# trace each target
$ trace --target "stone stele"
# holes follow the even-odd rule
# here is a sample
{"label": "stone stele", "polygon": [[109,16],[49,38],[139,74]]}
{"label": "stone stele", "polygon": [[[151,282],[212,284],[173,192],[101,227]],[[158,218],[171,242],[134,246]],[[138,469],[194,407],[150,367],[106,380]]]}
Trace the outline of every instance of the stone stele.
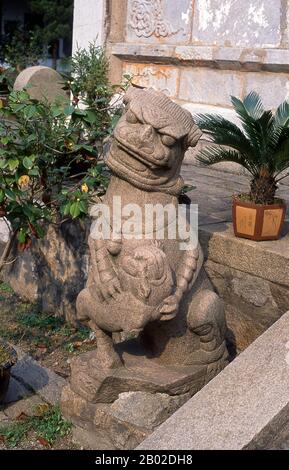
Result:
{"label": "stone stele", "polygon": [[69,103],[69,97],[66,91],[63,89],[64,85],[63,79],[59,73],[53,69],[45,66],[32,66],[22,71],[17,77],[14,86],[14,91],[19,91],[26,88],[31,98],[36,99],[40,101],[44,100],[51,103],[58,101]]}
{"label": "stone stele", "polygon": [[[169,228],[172,224],[179,225],[189,223],[174,210],[162,221],[154,219],[150,233],[141,222],[132,236],[128,222],[130,215],[123,210],[126,204],[138,204],[144,219],[146,204],[177,207],[184,182],[179,174],[185,150],[196,145],[201,135],[190,114],[163,94],[154,90],[131,87],[124,97],[126,109],[115,129],[107,160],[112,176],[108,189],[103,201],[113,213],[115,197],[118,197],[121,220],[117,236],[100,239],[97,229],[101,214],[96,205],[92,209],[93,221],[89,237],[91,261],[86,288],[79,293],[77,301],[77,313],[79,320],[88,320],[97,338],[97,349],[79,356],[71,363],[71,383],[62,393],[62,413],[78,426],[94,448],[132,448],[227,365],[228,355],[225,341],[226,327],[223,304],[214,291],[203,269],[203,255],[200,245],[188,242],[177,230],[174,238],[170,237]],[[151,407],[149,413],[153,415],[152,407],[156,406],[156,421],[146,418],[144,411],[147,406]],[[121,397],[125,397],[126,408],[131,412],[117,412]],[[186,250],[180,248],[186,243]],[[113,226],[110,218],[108,226]]]}

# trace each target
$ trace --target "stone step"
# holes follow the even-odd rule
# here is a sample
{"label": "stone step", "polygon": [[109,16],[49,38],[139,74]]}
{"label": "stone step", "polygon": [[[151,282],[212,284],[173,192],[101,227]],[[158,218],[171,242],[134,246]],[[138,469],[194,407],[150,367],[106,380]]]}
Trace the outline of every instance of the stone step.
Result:
{"label": "stone step", "polygon": [[264,333],[207,385],[176,412],[139,446],[137,450],[211,450],[218,449],[227,450],[284,448],[288,447],[289,425],[289,362],[288,349],[289,311]]}

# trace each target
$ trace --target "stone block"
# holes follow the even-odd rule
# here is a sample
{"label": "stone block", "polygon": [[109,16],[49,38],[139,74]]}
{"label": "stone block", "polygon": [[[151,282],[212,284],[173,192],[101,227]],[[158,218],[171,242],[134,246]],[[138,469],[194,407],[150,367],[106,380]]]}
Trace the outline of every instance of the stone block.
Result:
{"label": "stone block", "polygon": [[19,400],[19,401],[5,408],[5,413],[8,417],[8,418],[12,420],[16,420],[22,415],[30,416],[34,416],[39,414],[37,407],[44,405],[44,403],[38,395],[34,395],[27,398]]}
{"label": "stone block", "polygon": [[29,356],[25,356],[18,361],[16,365],[12,368],[11,373],[12,376],[27,387],[37,393],[42,398],[49,403],[53,405],[57,404],[60,399],[62,389],[66,382],[67,381],[49,369],[43,367]]}
{"label": "stone block", "polygon": [[26,88],[31,98],[43,101],[53,102],[57,101],[69,104],[69,97],[65,90],[63,89],[64,85],[63,79],[60,74],[51,68],[43,66],[34,66],[24,69],[17,77],[14,86],[14,90],[18,91]]}
{"label": "stone block", "polygon": [[177,94],[177,91],[179,72],[176,67],[171,66],[159,65],[136,64],[130,63],[124,63],[124,73],[131,75],[133,83],[143,87],[147,88],[151,87],[163,92],[169,96],[174,98]]}
{"label": "stone block", "polygon": [[174,397],[163,393],[157,393],[153,394],[139,391],[140,392],[131,392],[121,393],[116,401],[110,406],[110,412],[116,419],[130,423],[141,428],[153,429],[164,421],[183,404],[187,401],[190,395],[186,394]]}
{"label": "stone block", "polygon": [[253,90],[259,93],[262,98],[265,108],[269,109],[273,109],[278,107],[280,103],[288,99],[289,95],[289,78],[288,74],[279,74],[267,72],[268,73],[259,73],[249,72],[244,74],[245,83],[244,92],[245,95]]}
{"label": "stone block", "polygon": [[112,55],[124,60],[155,63],[186,65],[202,66],[214,68],[220,70],[252,71],[259,72],[265,71],[280,72],[289,72],[289,51],[286,49],[267,47],[250,48],[244,47],[228,47],[221,45],[203,45],[197,44],[175,45],[120,43],[112,43],[111,50]]}
{"label": "stone block", "polygon": [[31,248],[22,253],[18,252],[16,243],[13,248],[11,257],[15,258],[14,263],[7,266],[3,273],[4,280],[10,284],[14,291],[24,300],[38,302],[40,310],[47,313],[56,313],[71,322],[75,322],[75,307],[76,297],[86,281],[88,267],[88,251],[86,240],[88,229],[88,219],[84,224],[72,221],[64,222],[60,227],[48,226],[45,238],[41,240],[34,240]]}
{"label": "stone block", "polygon": [[90,359],[94,356],[93,352],[85,353],[73,359],[71,363],[71,387],[74,392],[81,396],[86,400],[93,403],[111,403],[118,399],[119,394],[125,392],[140,391],[164,393],[175,395],[179,395],[184,394],[190,391],[191,395],[199,390],[203,384],[204,380],[204,372],[205,368],[202,366],[182,366],[176,367],[159,364],[152,360],[147,359],[143,356],[122,352],[122,357],[125,363],[125,367],[104,371],[100,369],[91,370],[89,364]]}
{"label": "stone block", "polygon": [[74,436],[78,443],[86,447],[99,450],[102,449],[133,449],[155,429],[159,425],[163,422],[178,408],[189,399],[189,394],[173,397],[163,393],[131,392],[121,393],[117,399],[111,404],[106,404],[100,403],[94,404],[90,403],[71,390],[70,385],[63,389],[61,401],[62,411],[63,415],[74,424],[75,428]]}
{"label": "stone block", "polygon": [[166,2],[150,0],[146,1],[140,0],[128,0],[127,13],[127,28],[126,37],[128,42],[147,43],[181,43],[189,40],[191,31],[191,26],[192,6],[190,0],[178,0],[178,5],[177,9],[174,2]]}
{"label": "stone block", "polygon": [[289,239],[287,223],[284,229],[284,235],[279,241],[258,243],[235,237],[230,223],[216,223],[212,220],[204,220],[206,224],[200,226],[199,238],[204,249],[206,258],[205,269],[216,290],[225,303],[226,320],[230,331],[230,340],[239,352],[247,347],[289,309],[289,294],[288,247]]}
{"label": "stone block", "polygon": [[250,304],[252,304],[257,307],[263,307],[266,303],[270,302],[272,306],[277,307],[273,300],[271,294],[270,288],[268,282],[262,280],[259,278],[244,274],[232,279],[232,294],[242,298],[244,300]]}
{"label": "stone block", "polygon": [[206,271],[210,279],[216,290],[225,303],[225,308],[227,323],[230,333],[230,340],[236,347],[237,351],[242,351],[247,347],[287,311],[289,307],[289,287],[280,286],[264,279],[243,272],[207,259],[205,266]]}
{"label": "stone block", "polygon": [[240,96],[242,95],[243,83],[243,75],[233,71],[221,71],[200,67],[190,68],[192,67],[186,67],[181,70],[179,93],[178,97],[182,100],[202,104],[212,104],[218,106],[231,106],[230,95]]}
{"label": "stone block", "polygon": [[281,16],[282,0],[274,0],[274,7],[271,2],[260,0],[243,0],[240,2],[237,0],[228,0],[224,1],[216,0],[196,0],[195,3],[193,27],[193,42],[197,42],[203,44],[225,45],[230,47],[234,46],[253,47],[275,47],[279,45],[281,40],[281,26],[280,21]]}
{"label": "stone block", "polygon": [[230,267],[277,284],[289,287],[289,272],[288,268],[289,258],[288,244],[289,242],[288,223],[285,224],[283,234],[280,240],[274,241],[257,242],[235,237],[233,231],[232,224],[221,223],[218,224],[202,226],[200,230],[199,237],[202,245],[205,251],[205,257],[210,260]]}
{"label": "stone block", "polygon": [[287,443],[288,441],[289,411],[289,364],[288,347],[289,311],[282,317],[243,352],[215,378],[175,413],[139,446],[137,450],[215,450],[268,449],[278,444],[281,449],[280,432],[287,428]]}
{"label": "stone block", "polygon": [[78,426],[74,426],[72,432],[72,439],[75,444],[82,446],[86,450],[115,450],[115,448],[111,442],[101,433],[96,434],[95,430],[88,430]]}
{"label": "stone block", "polygon": [[97,405],[90,403],[82,397],[74,392],[68,385],[63,388],[61,398],[61,408],[63,416],[67,419],[71,421],[75,424],[85,429],[89,430],[93,429],[93,423],[96,412]]}

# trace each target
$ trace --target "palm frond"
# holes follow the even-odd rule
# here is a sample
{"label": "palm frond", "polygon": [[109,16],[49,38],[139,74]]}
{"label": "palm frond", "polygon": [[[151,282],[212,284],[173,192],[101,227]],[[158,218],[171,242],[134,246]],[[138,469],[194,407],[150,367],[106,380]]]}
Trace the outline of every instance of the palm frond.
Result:
{"label": "palm frond", "polygon": [[274,133],[274,129],[273,125],[274,121],[274,117],[272,111],[264,111],[263,115],[256,121],[256,126],[254,126],[256,134],[256,138],[259,142],[260,158],[260,164],[264,164],[270,155],[272,151],[270,144]]}
{"label": "palm frond", "polygon": [[243,121],[244,117],[246,119],[249,117],[255,120],[260,119],[263,114],[265,110],[260,96],[257,92],[251,91],[245,98],[243,101],[235,97],[231,96],[231,101],[237,113]]}
{"label": "palm frond", "polygon": [[260,157],[260,163],[265,158],[271,136],[274,131],[274,117],[272,111],[265,111],[260,97],[256,92],[252,92],[242,101],[235,97],[231,97],[231,100],[236,112],[240,118],[246,136],[254,148],[255,155]]}
{"label": "palm frond", "polygon": [[250,172],[254,176],[256,172],[251,163],[244,155],[239,152],[235,150],[226,149],[220,146],[214,146],[210,145],[212,146],[208,146],[200,151],[196,158],[199,163],[205,166],[210,166],[218,163],[225,162],[229,162],[236,163],[242,166]]}
{"label": "palm frond", "polygon": [[289,105],[287,101],[284,101],[284,102],[280,104],[276,111],[274,118],[274,127],[277,128],[281,128],[285,126],[288,126],[289,122]]}
{"label": "palm frond", "polygon": [[270,160],[270,156],[274,155],[280,148],[283,144],[285,142],[289,139],[289,127],[278,127],[273,130],[270,135],[268,141],[268,155]]}
{"label": "palm frond", "polygon": [[289,168],[289,138],[285,141],[284,141],[277,151],[273,154],[272,159],[272,171],[276,172],[278,174]]}
{"label": "palm frond", "polygon": [[248,157],[254,155],[254,150],[242,130],[235,124],[219,115],[199,114],[195,118],[197,124],[212,140],[216,144],[230,147],[242,153],[246,153]]}

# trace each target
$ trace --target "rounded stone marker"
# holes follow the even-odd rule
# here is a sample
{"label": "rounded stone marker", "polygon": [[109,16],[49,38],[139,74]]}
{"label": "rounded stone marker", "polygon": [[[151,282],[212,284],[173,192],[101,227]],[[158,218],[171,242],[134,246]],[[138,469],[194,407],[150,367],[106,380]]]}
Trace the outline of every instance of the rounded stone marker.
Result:
{"label": "rounded stone marker", "polygon": [[63,89],[64,83],[63,79],[59,73],[50,67],[42,66],[32,66],[22,71],[17,77],[14,86],[14,91],[19,91],[26,88],[31,98],[39,100],[47,101],[51,103],[57,100],[65,101],[69,102],[69,98],[67,92]]}

